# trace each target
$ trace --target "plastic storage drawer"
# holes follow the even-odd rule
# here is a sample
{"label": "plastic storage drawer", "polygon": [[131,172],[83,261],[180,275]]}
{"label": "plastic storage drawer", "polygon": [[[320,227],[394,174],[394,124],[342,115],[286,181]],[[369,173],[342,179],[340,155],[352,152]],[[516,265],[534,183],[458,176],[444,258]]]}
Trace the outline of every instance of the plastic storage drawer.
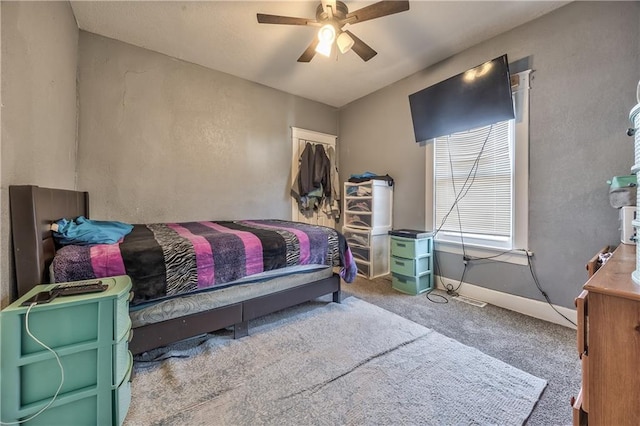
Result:
{"label": "plastic storage drawer", "polygon": [[131,353],[128,349],[128,339],[124,339],[119,342],[113,346],[113,385],[116,386],[122,382],[130,366],[130,362],[132,359]]}
{"label": "plastic storage drawer", "polygon": [[372,212],[372,205],[371,198],[356,198],[352,199],[348,199],[346,207],[347,211],[356,212],[365,212],[369,213]]}
{"label": "plastic storage drawer", "polygon": [[370,264],[356,260],[357,270],[358,270],[358,274],[368,277],[370,273]]}
{"label": "plastic storage drawer", "polygon": [[426,273],[422,275],[410,277],[393,273],[392,278],[392,287],[396,290],[407,294],[416,295],[432,289],[433,285],[433,275],[430,273]]}
{"label": "plastic storage drawer", "polygon": [[369,248],[359,247],[354,246],[350,248],[353,255],[354,259],[366,262],[370,262],[370,250]]}
{"label": "plastic storage drawer", "polygon": [[124,421],[129,408],[132,396],[131,389],[131,377],[133,365],[133,357],[130,355],[130,361],[127,373],[122,383],[113,391],[113,419],[117,419],[119,425],[123,424]]}
{"label": "plastic storage drawer", "polygon": [[413,276],[417,275],[422,272],[430,272],[430,261],[429,256],[425,256],[415,259],[397,258],[399,257],[391,256],[391,272],[407,276]]}
{"label": "plastic storage drawer", "polygon": [[345,226],[358,228],[365,229],[370,229],[372,226],[372,213],[359,212],[355,213],[349,212],[345,212]]}
{"label": "plastic storage drawer", "polygon": [[418,239],[413,239],[391,236],[391,252],[395,256],[406,258],[412,258],[421,257],[432,253],[432,238]]}
{"label": "plastic storage drawer", "polygon": [[370,236],[370,232],[367,230],[358,230],[351,228],[343,228],[343,233],[347,242],[352,249],[355,246],[369,247],[371,245]]}

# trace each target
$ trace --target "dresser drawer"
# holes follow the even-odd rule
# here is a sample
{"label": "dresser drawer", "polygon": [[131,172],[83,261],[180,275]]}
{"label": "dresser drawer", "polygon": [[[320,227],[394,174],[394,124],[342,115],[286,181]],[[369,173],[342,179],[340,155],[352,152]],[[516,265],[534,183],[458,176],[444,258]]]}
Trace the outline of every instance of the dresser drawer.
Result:
{"label": "dresser drawer", "polygon": [[432,238],[418,239],[414,239],[391,236],[391,252],[393,256],[407,258],[415,258],[431,254],[432,252]]}
{"label": "dresser drawer", "polygon": [[425,256],[415,259],[399,258],[401,257],[391,256],[391,271],[406,276],[414,276],[431,271],[431,256]]}

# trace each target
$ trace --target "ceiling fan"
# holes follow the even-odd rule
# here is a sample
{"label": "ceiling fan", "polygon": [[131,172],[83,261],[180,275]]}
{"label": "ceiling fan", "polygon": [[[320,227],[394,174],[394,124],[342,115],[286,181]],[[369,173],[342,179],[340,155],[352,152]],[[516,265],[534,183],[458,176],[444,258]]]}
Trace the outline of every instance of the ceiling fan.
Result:
{"label": "ceiling fan", "polygon": [[341,1],[331,0],[322,0],[316,10],[316,19],[310,19],[257,13],[258,23],[311,26],[320,27],[317,35],[298,59],[297,62],[310,62],[317,52],[327,56],[331,55],[332,46],[335,42],[342,53],[352,50],[366,62],[375,56],[377,52],[347,29],[350,25],[377,18],[409,10],[409,1],[381,1],[362,8],[350,13],[346,4]]}

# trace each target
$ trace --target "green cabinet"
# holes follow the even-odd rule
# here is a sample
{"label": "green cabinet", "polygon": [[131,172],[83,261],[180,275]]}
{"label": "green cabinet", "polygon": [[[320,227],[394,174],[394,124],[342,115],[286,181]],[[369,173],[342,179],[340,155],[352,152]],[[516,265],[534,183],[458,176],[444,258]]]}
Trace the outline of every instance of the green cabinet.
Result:
{"label": "green cabinet", "polygon": [[391,235],[391,254],[390,269],[392,273],[392,287],[396,290],[405,293],[415,295],[425,292],[433,288],[433,240],[431,235],[424,238],[410,238],[400,237]]}
{"label": "green cabinet", "polygon": [[[131,283],[128,276],[99,279],[109,288],[101,293],[59,297],[48,303],[36,305],[30,309],[20,304],[37,293],[53,289],[55,285],[39,285],[0,313],[0,421],[5,422],[24,421],[45,408],[40,414],[22,424],[31,425],[118,425],[123,423],[131,398],[130,381],[133,359],[128,347],[132,331],[128,312]],[[60,387],[57,397],[49,404]],[[45,348],[42,344],[48,346],[55,354]],[[33,336],[43,343],[38,343]]]}

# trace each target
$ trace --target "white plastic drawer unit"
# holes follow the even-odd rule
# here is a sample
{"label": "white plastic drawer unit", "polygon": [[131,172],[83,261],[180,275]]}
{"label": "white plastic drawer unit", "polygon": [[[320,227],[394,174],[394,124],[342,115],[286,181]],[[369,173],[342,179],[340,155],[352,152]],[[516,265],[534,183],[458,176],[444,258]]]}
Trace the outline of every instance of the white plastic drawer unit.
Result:
{"label": "white plastic drawer unit", "polygon": [[393,187],[388,185],[387,181],[375,180],[358,183],[344,182],[343,208],[344,218],[343,234],[350,248],[358,268],[358,274],[367,278],[374,278],[389,273],[390,247],[390,240],[388,232],[391,228],[392,218],[392,203]]}
{"label": "white plastic drawer unit", "polygon": [[392,205],[393,187],[389,186],[386,181],[378,180],[372,180],[360,183],[345,182],[344,186],[344,222],[345,226],[362,229],[387,230],[392,226]]}
{"label": "white plastic drawer unit", "polygon": [[352,228],[343,228],[343,233],[347,242],[351,248],[359,246],[364,247],[370,247],[370,232],[367,230],[359,230]]}

